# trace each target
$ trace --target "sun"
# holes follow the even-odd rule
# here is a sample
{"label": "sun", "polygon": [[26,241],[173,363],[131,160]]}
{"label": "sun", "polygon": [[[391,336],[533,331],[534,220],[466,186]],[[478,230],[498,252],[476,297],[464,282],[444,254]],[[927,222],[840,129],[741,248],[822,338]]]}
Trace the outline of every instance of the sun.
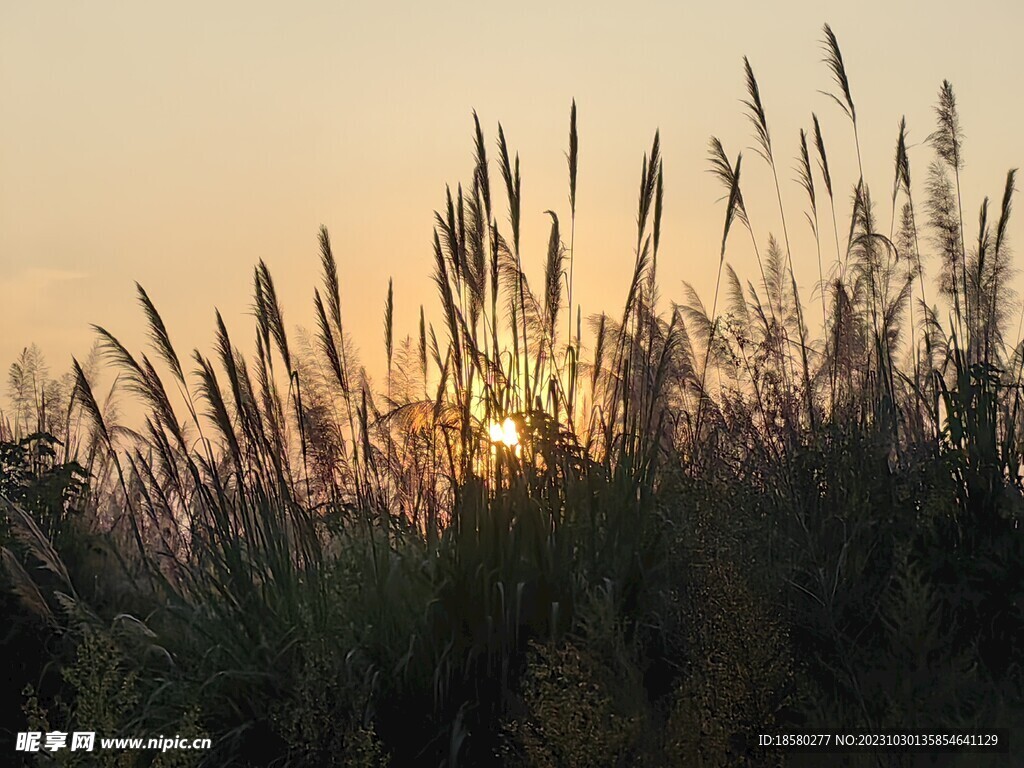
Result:
{"label": "sun", "polygon": [[519,441],[519,434],[515,423],[513,419],[509,417],[502,422],[492,422],[489,427],[489,436],[492,443],[503,445],[510,448],[518,445]]}

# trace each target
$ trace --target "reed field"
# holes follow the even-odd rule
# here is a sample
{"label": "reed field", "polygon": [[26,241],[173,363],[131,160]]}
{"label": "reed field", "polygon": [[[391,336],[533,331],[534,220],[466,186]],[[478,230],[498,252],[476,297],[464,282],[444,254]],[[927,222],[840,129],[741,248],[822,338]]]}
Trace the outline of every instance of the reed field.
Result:
{"label": "reed field", "polygon": [[[659,290],[662,222],[673,215],[657,133],[641,159],[630,276],[622,305],[593,314],[574,296],[574,275],[601,267],[575,251],[577,176],[588,160],[583,104],[551,136],[565,144],[566,198],[547,201],[548,251],[523,258],[521,165],[510,136],[472,115],[466,126],[476,168],[438,202],[429,263],[437,299],[410,329],[395,326],[396,285],[381,296],[381,336],[354,340],[347,327],[346,298],[357,292],[326,228],[309,236],[321,281],[311,290],[315,327],[294,329],[265,262],[252,269],[251,326],[230,328],[218,312],[212,349],[183,349],[144,286],[136,290],[149,345],[129,350],[115,328],[97,328],[93,353],[51,370],[35,345],[10,365],[0,431],[3,652],[13,663],[1,710],[7,762],[17,730],[209,736],[210,751],[18,753],[28,766],[541,766],[1010,765],[1024,759],[1024,353],[1021,304],[1013,293],[1016,169],[984,200],[965,199],[960,190],[980,128],[966,141],[953,84],[937,81],[933,125],[898,126],[890,178],[832,178],[833,157],[861,159],[856,69],[826,24],[821,51],[831,99],[797,136],[777,136],[752,63],[743,59],[746,88],[733,120],[750,122],[749,149],[709,140],[706,182],[720,195],[720,248],[686,257],[718,273],[712,296],[684,287]],[[985,731],[1008,728],[1009,753],[809,755],[759,744],[761,734]],[[749,167],[773,178],[775,195],[744,195]],[[387,369],[368,374],[356,345],[382,345]],[[743,276],[730,267],[730,249],[753,249],[755,270]]]}

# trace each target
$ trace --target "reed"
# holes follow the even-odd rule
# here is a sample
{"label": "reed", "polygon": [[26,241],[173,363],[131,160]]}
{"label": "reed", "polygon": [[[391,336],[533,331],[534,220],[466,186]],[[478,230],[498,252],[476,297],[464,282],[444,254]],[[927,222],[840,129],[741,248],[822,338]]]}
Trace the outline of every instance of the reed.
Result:
{"label": "reed", "polygon": [[[538,274],[527,274],[520,160],[497,125],[498,183],[492,185],[488,139],[478,114],[472,116],[473,171],[469,183],[448,185],[435,215],[430,264],[437,306],[420,308],[407,334],[390,279],[383,306],[384,387],[373,388],[344,324],[342,294],[350,289],[325,227],[318,231],[312,331],[290,332],[271,270],[262,260],[252,272],[252,355],[217,311],[213,351],[177,349],[149,291],[136,287],[147,330],[147,349],[135,351],[98,326],[99,355],[116,378],[113,397],[99,397],[95,364],[74,362],[68,379],[53,383],[38,351],[27,350],[10,370],[11,408],[0,420],[0,543],[9,593],[87,658],[107,647],[123,684],[113,724],[200,728],[216,737],[205,764],[377,765],[521,763],[586,764],[597,755],[617,765],[702,764],[766,764],[778,756],[732,738],[744,727],[776,732],[797,722],[859,728],[1016,722],[1020,689],[1020,567],[1022,345],[1008,336],[1014,170],[1008,171],[999,205],[981,202],[976,242],[966,244],[960,184],[963,134],[951,84],[941,86],[922,216],[917,211],[906,120],[898,124],[887,236],[861,162],[858,119],[838,39],[827,24],[823,46],[836,102],[852,125],[858,172],[845,220],[842,184],[833,177],[819,117],[800,133],[795,166],[814,249],[795,254],[761,86],[746,58],[744,110],[772,179],[782,238],[752,223],[743,162],[712,137],[707,159],[725,202],[721,241],[705,263],[717,270],[711,306],[687,283],[678,302],[660,300],[657,265],[676,250],[661,234],[670,215],[659,132],[642,159],[629,283],[620,308],[586,314],[574,291],[580,133],[575,101],[569,110],[568,208],[543,210],[549,234]],[[43,699],[61,726],[112,701],[104,684],[89,688],[78,657],[63,656],[64,676]],[[820,339],[807,328],[794,263],[814,263],[822,315]],[[746,230],[760,273],[746,282],[728,262],[737,226]],[[117,392],[141,403],[141,425],[128,427],[117,417]],[[821,230],[831,212],[835,260],[826,264]],[[926,291],[927,251],[939,262],[938,291]],[[919,647],[926,660],[948,660],[944,675],[905,654]],[[110,548],[112,563],[90,566],[98,540]],[[879,684],[911,666],[910,688]],[[60,429],[63,458],[39,434]]]}

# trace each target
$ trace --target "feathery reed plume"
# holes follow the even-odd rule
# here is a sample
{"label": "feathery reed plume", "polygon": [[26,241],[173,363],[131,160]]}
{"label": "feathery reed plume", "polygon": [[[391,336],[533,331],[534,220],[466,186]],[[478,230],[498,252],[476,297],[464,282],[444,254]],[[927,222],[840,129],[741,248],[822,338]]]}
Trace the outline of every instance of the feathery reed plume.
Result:
{"label": "feathery reed plume", "polygon": [[512,229],[514,250],[518,253],[519,249],[521,188],[521,180],[519,168],[519,158],[517,153],[515,157],[514,166],[511,162],[507,143],[502,127],[499,123],[498,129],[499,135],[499,147],[502,177],[505,183],[509,204],[509,215]]}
{"label": "feathery reed plume", "polygon": [[895,154],[895,161],[894,180],[892,194],[892,203],[894,210],[897,197],[901,189],[906,191],[909,196],[911,186],[910,177],[909,161],[906,142],[906,119],[904,115],[900,121],[899,130]]}
{"label": "feathery reed plume", "polygon": [[[988,215],[990,199],[985,195],[979,211],[978,236],[974,257],[974,277],[976,297],[975,302],[980,309],[982,298],[982,294],[985,288],[984,281],[984,275],[991,239],[991,231],[988,220]],[[979,323],[983,319],[979,317]]]}
{"label": "feathery reed plume", "polygon": [[[767,279],[759,247],[747,214],[741,189],[735,178],[735,170],[725,151],[721,141],[716,137],[711,137],[708,151],[710,166],[709,172],[718,179],[724,188],[726,198],[731,198],[735,193],[735,201],[731,207],[732,213],[727,210],[727,225],[731,226],[732,217],[739,220],[748,231],[761,276],[763,285],[767,291]],[[775,316],[775,307],[770,305],[770,313]]]}
{"label": "feathery reed plume", "polygon": [[823,26],[824,39],[822,43],[825,55],[824,61],[827,65],[842,93],[842,99],[830,92],[822,92],[837,103],[848,117],[853,125],[860,177],[863,178],[863,168],[859,140],[859,134],[855,106],[852,98],[849,81],[838,41],[831,27],[826,22]]}
{"label": "feathery reed plume", "polygon": [[[327,305],[325,314],[321,301],[318,313],[320,320],[320,344],[329,361],[345,400],[351,444],[354,452],[358,450],[351,392],[350,367],[348,358],[346,334],[343,326],[338,271],[327,228],[321,224],[318,235],[322,271]],[[357,472],[356,481],[358,491],[359,481]],[[328,326],[328,319],[332,322]]]}
{"label": "feathery reed plume", "polygon": [[318,334],[317,339],[321,351],[327,359],[328,363],[338,385],[343,393],[348,391],[347,381],[330,322],[328,320],[323,301],[319,289],[314,289],[314,302],[318,324]]}
{"label": "feathery reed plume", "polygon": [[695,447],[699,446],[706,384],[706,376],[718,320],[717,315],[717,306],[726,250],[728,235],[737,212],[742,209],[742,200],[740,192],[740,181],[742,153],[738,154],[735,167],[726,172],[718,164],[724,157],[724,152],[717,139],[712,139],[712,171],[722,179],[728,179],[731,185],[729,192],[721,245],[715,292],[705,353],[705,358],[701,373],[695,431]]}
{"label": "feathery reed plume", "polygon": [[179,359],[174,349],[164,322],[144,288],[136,282],[136,287],[139,297],[139,301],[142,306],[149,325],[149,336],[155,348],[180,383],[184,386],[185,382],[184,373]]}
{"label": "feathery reed plume", "polygon": [[[655,346],[659,342],[660,330],[659,321],[656,310],[657,300],[657,271],[664,200],[664,182],[663,161],[659,157],[654,199],[654,211],[652,233],[653,246],[650,266],[647,275],[646,295],[644,302],[647,322],[641,330],[640,339],[642,345],[644,335],[647,335],[647,349],[642,355],[643,370],[642,374],[647,381],[651,381],[650,367],[656,353]],[[660,386],[641,388],[640,414],[647,413],[649,418]],[[673,321],[677,318],[673,312]]]}
{"label": "feathery reed plume", "polygon": [[427,381],[427,343],[426,330],[425,313],[423,305],[421,304],[419,318],[419,361],[425,388]]}
{"label": "feathery reed plume", "polygon": [[93,431],[100,436],[104,444],[109,450],[113,450],[113,441],[100,407],[94,396],[92,388],[78,360],[73,358],[72,363],[72,370],[75,378],[73,395],[74,401],[80,405],[84,414],[91,423]]}
{"label": "feathery reed plume", "polygon": [[479,187],[487,219],[491,220],[491,195],[488,163],[484,138],[479,119],[475,109],[473,114],[475,133],[475,164],[474,175]]}
{"label": "feathery reed plume", "polygon": [[391,396],[392,364],[394,349],[394,306],[393,279],[389,278],[387,297],[385,302],[384,321],[384,338],[387,362],[388,390],[388,398],[390,402]]}
{"label": "feathery reed plume", "polygon": [[[805,396],[809,419],[813,425],[815,417],[807,351],[806,327],[804,323],[801,304],[792,262],[792,254],[785,211],[766,116],[757,81],[748,59],[744,56],[744,64],[748,97],[744,102],[747,108],[748,117],[754,126],[758,145],[755,149],[768,164],[772,172],[785,242],[789,276],[792,283],[793,299],[796,312],[800,357],[802,364]],[[780,305],[780,314],[784,313]]]}
{"label": "feathery reed plume", "polygon": [[944,80],[940,88],[938,101],[935,108],[937,124],[937,128],[928,138],[936,152],[951,169],[959,170],[963,168],[962,145],[964,136],[959,118],[955,95],[952,85],[948,80]]}
{"label": "feathery reed plume", "polygon": [[548,336],[553,349],[556,332],[558,314],[561,302],[561,290],[563,270],[564,251],[560,237],[558,216],[554,211],[545,211],[552,219],[545,269],[545,311]]}
{"label": "feathery reed plume", "polygon": [[809,154],[806,130],[800,129],[800,154],[798,160],[798,181],[807,194],[810,212],[805,214],[811,227],[815,241],[819,275],[818,288],[820,295],[822,307],[822,328],[824,334],[827,324],[827,315],[824,284],[824,275],[822,263],[818,221],[818,213],[815,188]]}
{"label": "feathery reed plume", "polygon": [[265,262],[260,260],[257,270],[257,296],[263,299],[257,307],[257,315],[270,331],[287,370],[290,375],[293,370],[291,354],[289,350],[282,310],[270,272]]}
{"label": "feathery reed plume", "polygon": [[817,235],[817,226],[816,222],[817,210],[815,190],[808,149],[806,131],[800,129],[800,154],[798,158],[797,175],[797,181],[806,193],[811,212],[808,218],[813,232]]}
{"label": "feathery reed plume", "polygon": [[613,366],[614,378],[613,392],[610,404],[611,412],[605,424],[606,444],[610,445],[618,419],[619,395],[622,394],[622,424],[627,425],[630,414],[629,383],[627,373],[632,371],[636,333],[641,320],[644,288],[651,261],[651,236],[648,232],[648,222],[656,194],[658,170],[661,164],[660,147],[660,131],[656,131],[652,144],[651,152],[643,157],[637,208],[637,235],[634,268],[623,310],[623,317],[616,343]]}
{"label": "feathery reed plume", "polygon": [[95,397],[90,383],[77,359],[72,358],[72,370],[74,378],[74,387],[72,395],[72,401],[80,406],[87,419],[91,422],[94,434],[99,435],[116,470],[120,487],[124,497],[125,510],[124,515],[128,518],[139,553],[144,554],[145,548],[122,467],[115,448],[111,432]]}
{"label": "feathery reed plume", "polygon": [[636,253],[640,254],[642,242],[647,231],[647,226],[654,202],[656,193],[658,172],[661,166],[660,143],[660,131],[656,131],[649,158],[645,153],[642,166],[640,193],[638,197],[637,228],[637,240]]}
{"label": "feathery reed plume", "polygon": [[[914,207],[909,154],[906,142],[907,134],[905,116],[900,121],[900,133],[897,144],[896,157],[896,183],[898,188],[894,195],[894,200],[899,188],[902,189],[907,198],[909,225],[913,238],[912,246],[921,295],[921,301],[927,306],[926,293],[916,217],[916,211]],[[931,337],[926,335],[926,341]]]}
{"label": "feathery reed plume", "polygon": [[[894,178],[892,194],[892,220],[890,232],[890,241],[894,236],[897,202],[901,190],[905,195],[907,201],[904,205],[901,226],[901,244],[905,252],[911,254],[912,274],[916,273],[918,277],[922,304],[927,305],[920,251],[918,245],[917,230],[913,202],[909,155],[907,145],[907,134],[906,119],[904,115],[900,121],[894,160]],[[920,381],[920,356],[918,350],[917,335],[918,325],[914,317],[914,304],[911,300],[910,305],[911,338],[913,353],[915,391],[919,393],[918,400],[920,405],[922,397],[916,382]],[[926,356],[930,359],[931,355],[930,346],[931,338],[929,334],[923,334],[926,350]]]}
{"label": "feathery reed plume", "polygon": [[997,254],[1005,244],[1007,239],[1007,229],[1012,208],[1012,199],[1016,190],[1015,183],[1017,168],[1008,170],[1004,188],[1004,192],[1000,208],[1000,215],[996,231],[995,249]]}
{"label": "feathery reed plume", "polygon": [[458,310],[456,306],[447,264],[438,232],[435,228],[434,237],[434,244],[435,266],[434,281],[438,288],[447,327],[455,364],[455,373],[454,380],[458,388],[462,386],[462,339],[457,318]]}
{"label": "feathery reed plume", "polygon": [[[956,216],[959,233],[959,253],[963,295],[965,332],[969,334],[972,320],[968,288],[966,243],[964,231],[963,211],[960,181],[960,173],[964,166],[963,151],[964,134],[960,123],[954,90],[949,80],[944,80],[940,88],[937,103],[935,107],[936,121],[936,130],[926,138],[941,160],[954,173],[956,197]],[[969,337],[964,340],[970,349],[970,341]]]}
{"label": "feathery reed plume", "polygon": [[208,408],[206,415],[209,420],[215,427],[228,447],[230,456],[234,462],[236,472],[243,472],[242,455],[237,435],[231,420],[213,365],[196,349],[193,353],[193,358],[198,366],[195,372],[199,382],[198,387],[198,396],[206,401]]}
{"label": "feathery reed plume", "polygon": [[989,359],[991,336],[997,344],[1003,345],[1000,307],[1004,304],[999,298],[1004,276],[1010,271],[1007,229],[1012,211],[1012,198],[1016,191],[1015,182],[1017,169],[1010,169],[1007,173],[993,248],[990,271],[990,289],[987,293],[988,309],[986,320],[985,359]]}
{"label": "feathery reed plume", "polygon": [[603,367],[605,350],[605,345],[607,330],[607,317],[603,312],[598,319],[595,331],[594,354],[591,385],[592,394],[594,398],[594,404],[596,407],[600,374]]}
{"label": "feathery reed plume", "polygon": [[[573,98],[570,115],[569,146],[567,157],[569,180],[570,222],[569,257],[569,266],[567,292],[567,320],[568,324],[567,353],[569,360],[569,400],[567,407],[570,423],[574,418],[577,371],[579,360],[580,335],[579,330],[574,343],[572,331],[574,274],[574,251],[578,157],[577,109]],[[576,313],[578,327],[581,312],[578,307]]]}
{"label": "feathery reed plume", "polygon": [[[834,83],[840,88],[842,98],[829,91],[821,91],[839,105],[850,121],[853,129],[858,166],[859,177],[855,192],[854,211],[851,217],[851,227],[845,256],[841,256],[839,243],[834,200],[824,145],[818,120],[814,115],[815,141],[818,149],[819,159],[829,194],[840,274],[836,286],[836,299],[846,295],[843,285],[852,244],[857,211],[864,182],[863,164],[859,139],[859,129],[848,76],[838,40],[830,26],[827,22],[823,27],[824,38],[821,42],[824,52],[824,61],[832,74]],[[836,370],[833,366],[832,377],[832,386],[834,394]],[[837,306],[837,313],[843,308]],[[837,356],[834,361],[838,364]]]}
{"label": "feathery reed plume", "polygon": [[953,298],[956,323],[962,323],[965,318],[961,308],[961,293],[965,280],[960,277],[961,262],[963,253],[960,218],[957,211],[957,205],[952,185],[942,165],[937,160],[930,165],[927,181],[927,205],[928,223],[932,231],[931,239],[942,260],[942,272],[940,276],[940,290]]}
{"label": "feathery reed plume", "polygon": [[836,266],[841,270],[843,261],[840,249],[835,199],[831,174],[825,145],[818,117],[812,112],[812,118],[814,134],[814,142],[816,147],[818,164],[829,200],[836,248]]}
{"label": "feathery reed plume", "polygon": [[814,138],[816,147],[819,167],[830,199],[833,195],[832,181],[824,142],[819,121],[817,115],[812,113],[812,119],[814,131]]}
{"label": "feathery reed plume", "polygon": [[742,153],[738,153],[735,166],[728,177],[730,186],[727,204],[727,209],[723,229],[723,233],[720,250],[720,271],[724,260],[728,236],[734,219],[738,216],[745,220],[746,216],[743,206],[740,188],[740,180],[742,157]]}
{"label": "feathery reed plume", "polygon": [[835,82],[839,87],[843,95],[842,99],[831,93],[827,94],[837,103],[852,120],[856,120],[856,112],[850,89],[849,81],[838,41],[830,25],[826,23],[823,27],[825,38],[822,42],[825,52],[825,62],[832,74]]}
{"label": "feathery reed plume", "polygon": [[175,415],[163,385],[148,359],[143,355],[141,362],[134,357],[117,338],[101,327],[93,325],[93,329],[100,338],[100,348],[104,357],[125,373],[127,386],[130,391],[140,396],[159,420],[161,426],[166,429],[173,435],[178,446],[184,450],[185,440],[181,425]]}
{"label": "feathery reed plume", "polygon": [[660,242],[663,207],[664,186],[663,163],[659,161],[656,185],[653,227],[653,263],[649,281],[653,284],[656,272],[656,263]]}
{"label": "feathery reed plume", "polygon": [[743,102],[747,109],[747,116],[754,127],[756,140],[758,145],[755,149],[768,163],[772,165],[772,145],[764,108],[761,99],[759,87],[748,58],[744,56],[743,60],[745,72],[746,84],[748,96]]}
{"label": "feathery reed plume", "polygon": [[336,329],[341,327],[340,287],[336,263],[331,246],[329,234],[327,228],[321,225],[318,235],[324,279],[330,316]]}
{"label": "feathery reed plume", "polygon": [[731,197],[735,191],[736,199],[730,207],[732,211],[727,210],[727,222],[731,223],[733,217],[738,218],[745,226],[748,222],[740,186],[736,182],[734,168],[728,157],[720,140],[716,137],[710,137],[708,154],[710,166],[708,171],[720,181],[725,189],[727,197]]}
{"label": "feathery reed plume", "polygon": [[571,214],[575,217],[576,207],[576,197],[578,162],[577,110],[575,100],[573,99],[571,108],[570,121],[569,144],[569,149],[567,157],[569,172],[569,197]]}
{"label": "feathery reed plume", "polygon": [[[149,296],[140,284],[136,283],[139,300],[147,320],[150,340],[159,355],[171,369],[180,395],[184,401],[199,435],[203,438],[202,426],[179,358],[171,343],[169,335],[163,320]],[[180,432],[177,422],[169,413],[168,418],[175,423],[170,430],[177,436]],[[159,377],[153,370],[148,377],[152,384],[159,383]],[[207,455],[207,459],[212,462],[212,455]],[[171,410],[168,402],[167,412]]]}
{"label": "feathery reed plume", "polygon": [[[522,320],[523,374],[521,389],[526,402],[530,402],[531,398],[529,349],[524,279],[520,254],[521,177],[518,152],[515,156],[514,167],[510,159],[508,147],[503,128],[499,122],[498,130],[499,136],[498,140],[502,178],[505,183],[509,207],[509,215],[512,232],[512,255],[515,262],[519,300],[519,314]],[[516,369],[520,365],[516,354]]]}

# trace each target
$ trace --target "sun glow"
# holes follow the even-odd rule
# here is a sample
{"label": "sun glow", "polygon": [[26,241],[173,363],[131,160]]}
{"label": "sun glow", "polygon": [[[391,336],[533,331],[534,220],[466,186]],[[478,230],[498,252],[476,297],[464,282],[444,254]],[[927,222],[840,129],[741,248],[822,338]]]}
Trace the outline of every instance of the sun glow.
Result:
{"label": "sun glow", "polygon": [[519,441],[519,434],[515,423],[513,419],[509,417],[502,422],[491,422],[489,429],[489,436],[492,443],[503,445],[510,448],[518,445]]}

